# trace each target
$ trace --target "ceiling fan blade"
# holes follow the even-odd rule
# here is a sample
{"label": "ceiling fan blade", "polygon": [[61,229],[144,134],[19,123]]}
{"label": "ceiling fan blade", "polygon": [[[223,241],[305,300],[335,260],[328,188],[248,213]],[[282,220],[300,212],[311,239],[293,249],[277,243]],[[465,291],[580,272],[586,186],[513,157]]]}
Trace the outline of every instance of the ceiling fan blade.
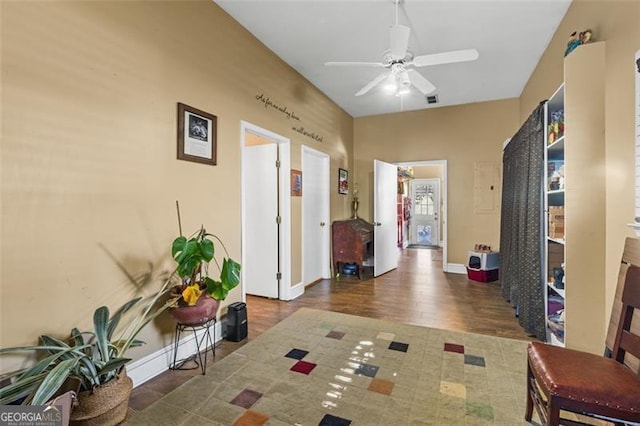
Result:
{"label": "ceiling fan blade", "polygon": [[405,26],[399,25],[394,25],[390,27],[391,50],[390,48],[391,54],[393,59],[402,59],[406,56],[408,45],[410,32],[410,28]]}
{"label": "ceiling fan blade", "polygon": [[379,75],[373,80],[366,85],[359,91],[355,94],[355,96],[359,96],[363,95],[369,91],[374,87],[384,80],[384,79],[390,74],[386,72]]}
{"label": "ceiling fan blade", "polygon": [[414,69],[410,69],[406,72],[408,72],[410,81],[412,85],[425,95],[426,95],[435,91],[436,87],[429,81]]}
{"label": "ceiling fan blade", "polygon": [[478,59],[479,55],[478,51],[475,49],[466,49],[462,50],[458,50],[434,54],[423,55],[415,57],[412,62],[416,67],[429,66],[443,64],[471,61]]}
{"label": "ceiling fan blade", "polygon": [[354,66],[375,67],[385,67],[384,63],[378,62],[325,62],[324,66]]}

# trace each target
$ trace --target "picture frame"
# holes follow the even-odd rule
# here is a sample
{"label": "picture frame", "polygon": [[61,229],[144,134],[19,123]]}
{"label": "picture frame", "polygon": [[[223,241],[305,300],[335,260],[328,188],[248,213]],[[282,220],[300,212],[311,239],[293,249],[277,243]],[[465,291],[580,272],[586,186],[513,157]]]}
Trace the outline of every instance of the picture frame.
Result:
{"label": "picture frame", "polygon": [[338,193],[342,195],[347,195],[348,193],[349,186],[348,181],[348,171],[345,169],[339,168],[338,177]]}
{"label": "picture frame", "polygon": [[298,170],[291,169],[291,196],[302,196],[302,171]]}
{"label": "picture frame", "polygon": [[211,114],[179,102],[177,105],[178,115],[177,138],[178,143],[177,150],[177,159],[212,165],[217,165],[217,160],[216,156],[217,150],[217,117]]}

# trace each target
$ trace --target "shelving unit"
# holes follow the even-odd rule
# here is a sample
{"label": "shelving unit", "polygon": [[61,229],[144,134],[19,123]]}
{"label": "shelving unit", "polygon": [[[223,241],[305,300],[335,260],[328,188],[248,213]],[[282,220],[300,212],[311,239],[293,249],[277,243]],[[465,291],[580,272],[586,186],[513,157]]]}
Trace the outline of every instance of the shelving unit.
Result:
{"label": "shelving unit", "polygon": [[[545,293],[545,301],[547,328],[547,341],[555,345],[564,346],[564,309],[565,305],[564,272],[565,255],[564,222],[565,190],[564,166],[565,154],[564,119],[564,85],[562,85],[547,102],[545,110],[545,167],[546,171],[544,184],[546,196],[545,201],[545,227],[546,243],[545,250],[547,286]],[[558,270],[563,271],[562,278],[557,274]]]}
{"label": "shelving unit", "polygon": [[[564,83],[547,102],[546,125],[550,124],[555,111],[563,110],[565,127],[563,133],[546,145],[545,162],[548,171],[555,172],[559,165],[563,166],[564,180],[551,179],[551,173],[545,173],[544,189],[545,229],[546,240],[544,265],[547,276],[547,284],[544,292],[547,318],[554,317],[558,309],[564,309],[564,322],[547,321],[547,342],[598,354],[602,354],[602,343],[605,339],[606,310],[605,303],[605,245],[605,121],[604,108],[605,42],[582,45],[564,59]],[[564,285],[558,283],[554,276],[554,268],[561,268],[564,263]],[[563,226],[550,226],[561,212],[564,217]],[[551,141],[547,127],[547,143]],[[564,207],[564,211],[553,208]]]}

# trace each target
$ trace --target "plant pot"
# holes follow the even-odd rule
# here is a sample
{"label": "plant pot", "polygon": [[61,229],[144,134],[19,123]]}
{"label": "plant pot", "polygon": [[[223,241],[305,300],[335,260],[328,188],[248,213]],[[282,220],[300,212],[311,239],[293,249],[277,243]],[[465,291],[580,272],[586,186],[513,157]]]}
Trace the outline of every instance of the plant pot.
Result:
{"label": "plant pot", "polygon": [[220,302],[210,297],[208,294],[204,293],[193,306],[179,306],[171,308],[170,312],[179,324],[191,326],[198,326],[206,323],[216,316],[217,314]]}
{"label": "plant pot", "polygon": [[75,426],[110,426],[119,424],[124,421],[127,413],[129,399],[133,385],[131,378],[127,374],[124,368],[119,375],[114,379],[89,391],[85,391],[79,392],[77,396],[78,404],[71,412],[69,424]]}

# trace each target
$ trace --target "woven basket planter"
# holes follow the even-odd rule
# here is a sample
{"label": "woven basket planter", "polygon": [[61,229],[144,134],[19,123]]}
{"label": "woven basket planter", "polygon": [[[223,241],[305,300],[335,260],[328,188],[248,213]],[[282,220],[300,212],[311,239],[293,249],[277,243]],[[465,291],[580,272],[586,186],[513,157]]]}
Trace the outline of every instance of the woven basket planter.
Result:
{"label": "woven basket planter", "polygon": [[124,368],[118,377],[106,383],[95,388],[91,391],[85,391],[79,392],[77,396],[78,404],[71,412],[70,421],[69,425],[80,426],[113,426],[123,422],[127,414],[129,398],[132,390],[133,384],[131,379],[126,373]]}

